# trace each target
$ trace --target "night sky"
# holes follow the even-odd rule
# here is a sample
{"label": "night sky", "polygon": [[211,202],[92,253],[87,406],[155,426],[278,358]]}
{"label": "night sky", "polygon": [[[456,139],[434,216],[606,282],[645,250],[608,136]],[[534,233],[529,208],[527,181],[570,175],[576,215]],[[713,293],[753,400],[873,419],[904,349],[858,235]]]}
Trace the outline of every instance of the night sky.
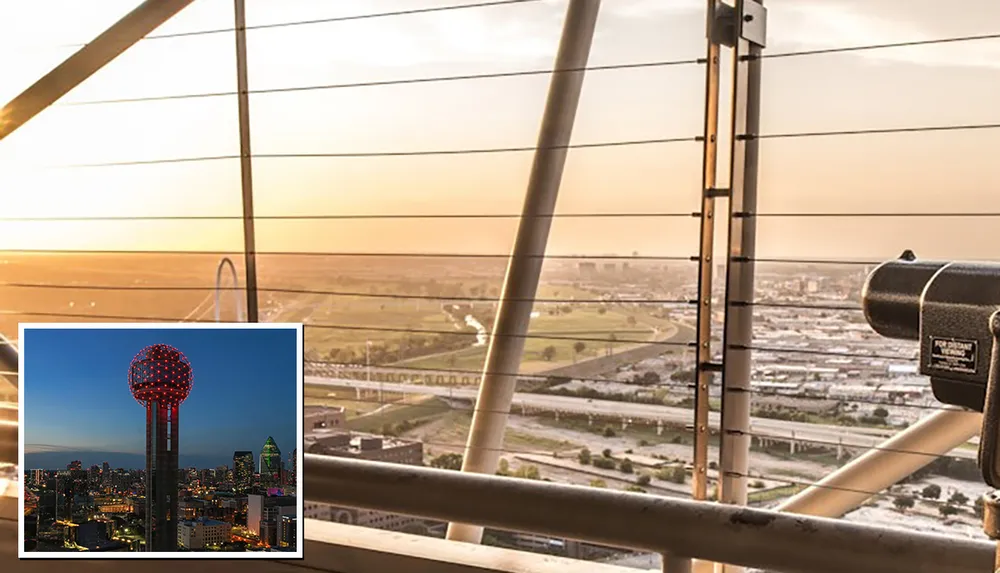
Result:
{"label": "night sky", "polygon": [[234,450],[250,450],[257,456],[268,435],[274,437],[285,461],[297,444],[297,331],[293,329],[189,329],[69,329],[27,328],[21,341],[23,356],[23,395],[22,410],[25,432],[25,463],[28,468],[58,469],[77,458],[86,466],[107,460],[113,466],[142,467],[145,449],[145,412],[130,393],[126,376],[132,359],[143,347],[159,343],[172,345],[186,355],[193,368],[193,391],[180,407],[179,459],[181,466],[211,467],[231,464]]}

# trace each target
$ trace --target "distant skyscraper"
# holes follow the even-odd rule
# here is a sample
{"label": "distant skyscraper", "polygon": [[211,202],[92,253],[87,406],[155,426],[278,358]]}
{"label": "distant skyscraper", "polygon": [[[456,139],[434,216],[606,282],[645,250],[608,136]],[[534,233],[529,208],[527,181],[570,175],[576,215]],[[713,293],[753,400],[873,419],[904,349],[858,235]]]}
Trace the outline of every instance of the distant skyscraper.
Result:
{"label": "distant skyscraper", "polygon": [[179,474],[178,462],[179,406],[189,394],[192,386],[192,371],[190,363],[179,350],[165,344],[156,344],[142,349],[131,362],[128,375],[129,387],[136,401],[146,409],[146,426],[145,525],[146,551],[153,552],[176,551],[178,538],[177,527],[178,520]]}
{"label": "distant skyscraper", "polygon": [[234,488],[237,493],[245,493],[249,491],[253,483],[254,466],[253,453],[250,451],[235,451],[233,457],[233,476]]}
{"label": "distant skyscraper", "polygon": [[261,451],[259,461],[259,469],[261,485],[265,487],[279,487],[282,483],[282,465],[281,452],[272,437],[269,436],[266,441]]}
{"label": "distant skyscraper", "polygon": [[293,485],[296,483],[297,461],[297,448],[292,451],[289,457],[289,461],[288,466],[291,470],[287,473],[286,480],[286,485]]}
{"label": "distant skyscraper", "polygon": [[112,485],[111,480],[111,472],[109,463],[106,460],[102,465],[101,477],[102,479],[102,485],[106,487]]}

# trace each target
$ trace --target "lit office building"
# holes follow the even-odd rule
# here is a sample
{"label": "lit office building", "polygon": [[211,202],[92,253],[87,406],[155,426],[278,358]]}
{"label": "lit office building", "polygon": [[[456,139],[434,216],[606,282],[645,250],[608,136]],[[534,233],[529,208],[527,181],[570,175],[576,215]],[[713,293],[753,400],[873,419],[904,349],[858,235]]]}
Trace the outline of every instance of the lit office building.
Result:
{"label": "lit office building", "polygon": [[233,458],[233,474],[234,490],[238,493],[247,493],[253,485],[254,467],[253,453],[250,451],[235,451]]}

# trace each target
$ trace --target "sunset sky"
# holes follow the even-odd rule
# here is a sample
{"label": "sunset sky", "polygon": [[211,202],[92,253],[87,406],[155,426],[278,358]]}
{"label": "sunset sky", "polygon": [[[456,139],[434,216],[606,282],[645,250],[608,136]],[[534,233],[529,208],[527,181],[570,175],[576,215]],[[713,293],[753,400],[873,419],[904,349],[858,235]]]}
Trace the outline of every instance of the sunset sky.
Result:
{"label": "sunset sky", "polygon": [[[240,214],[239,163],[234,159],[150,166],[51,169],[61,165],[238,154],[236,96],[74,107],[69,102],[235,90],[233,33],[143,41],[0,144],[0,189],[5,217]],[[567,0],[543,0],[524,4],[249,31],[250,89],[551,68]],[[434,150],[534,145],[549,78],[543,76],[252,95],[253,151],[258,154]],[[760,213],[1000,212],[1000,169],[995,165],[1000,129],[988,130],[768,140],[761,144]],[[935,125],[1000,123],[1000,39],[765,61],[762,127],[763,134]],[[255,159],[254,177],[257,214],[518,213],[532,156],[522,153],[392,158]],[[939,0],[769,0],[767,54],[999,32],[1000,4],[994,0],[964,0],[960,9]],[[887,257],[911,247],[924,257],[998,258],[1000,250],[978,239],[991,231],[997,219],[771,217],[759,221],[759,257]],[[701,157],[699,142],[571,151],[558,206],[563,213],[608,212],[689,213],[698,209]],[[574,135],[576,143],[697,136],[701,133],[704,72],[700,64],[588,73]],[[259,250],[504,253],[510,248],[514,220],[337,220],[320,222],[258,222]],[[84,43],[138,4],[139,0],[34,0],[3,8],[4,33],[0,40],[0,100],[8,101]],[[593,65],[694,59],[704,54],[704,3],[699,0],[604,0],[591,59]],[[242,243],[240,222],[2,222],[0,248],[165,249],[239,249]],[[637,219],[577,219],[556,221],[549,252],[582,254],[627,253],[689,255],[697,252],[697,220],[687,217]],[[455,0],[247,0],[248,25],[263,24],[463,3]],[[231,0],[198,0],[155,34],[232,27]]]}

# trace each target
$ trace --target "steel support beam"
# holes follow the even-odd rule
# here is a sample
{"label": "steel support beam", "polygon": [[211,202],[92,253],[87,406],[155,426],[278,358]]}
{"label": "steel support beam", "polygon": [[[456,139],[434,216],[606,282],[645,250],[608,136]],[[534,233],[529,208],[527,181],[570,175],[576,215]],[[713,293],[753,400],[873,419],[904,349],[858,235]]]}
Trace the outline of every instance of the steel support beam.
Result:
{"label": "steel support beam", "polygon": [[[492,333],[464,456],[462,471],[491,474],[496,471],[522,356],[531,313],[539,282],[550,229],[579,101],[601,2],[597,0],[570,0],[564,24],[523,207]],[[446,538],[452,540],[480,543],[482,536],[482,526],[451,523]]]}
{"label": "steel support beam", "polygon": [[[766,15],[760,0],[737,0],[735,4],[732,97],[728,254],[726,268],[726,308],[723,344],[724,352],[722,386],[719,501],[726,504],[746,505],[751,435],[751,352],[753,309],[748,303],[754,296],[757,191],[761,76],[761,54],[764,42],[763,32],[759,27],[766,25]],[[737,573],[741,568],[726,566],[719,568],[728,573]]]}
{"label": "steel support beam", "polygon": [[991,570],[995,547],[993,543],[948,536],[870,526],[842,521],[642,494],[387,463],[305,454],[304,488],[309,501],[465,523],[654,552],[681,555],[773,571],[827,573],[982,573]]}
{"label": "steel support beam", "polygon": [[1,141],[120,55],[137,42],[189,5],[194,0],[147,0],[141,4],[5,105],[0,112],[0,137]]}
{"label": "steel support beam", "polygon": [[870,450],[779,505],[777,511],[833,518],[838,518],[859,507],[870,498],[963,444],[981,432],[982,413],[949,409],[935,412],[890,438],[875,449]]}
{"label": "steel support beam", "polygon": [[258,322],[258,295],[256,261],[255,226],[253,198],[252,159],[250,125],[245,10],[245,0],[234,0],[235,34],[237,77],[238,111],[240,144],[241,190],[242,196],[245,270],[246,276],[247,322]]}
{"label": "steel support beam", "polygon": [[692,497],[696,500],[704,500],[707,496],[707,473],[710,432],[709,425],[710,401],[709,388],[718,370],[712,366],[712,310],[715,222],[717,164],[720,61],[720,45],[714,30],[716,26],[716,0],[707,0],[706,19],[706,59],[702,195],[700,217],[700,232],[696,335],[696,374],[694,404]]}

